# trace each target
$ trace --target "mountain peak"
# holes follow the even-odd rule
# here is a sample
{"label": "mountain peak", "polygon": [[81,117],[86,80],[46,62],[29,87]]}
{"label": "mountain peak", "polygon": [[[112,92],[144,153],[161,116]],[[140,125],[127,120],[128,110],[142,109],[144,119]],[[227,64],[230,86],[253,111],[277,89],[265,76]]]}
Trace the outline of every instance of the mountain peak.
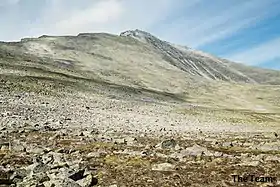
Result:
{"label": "mountain peak", "polygon": [[156,38],[153,35],[145,31],[138,29],[134,29],[136,30],[128,30],[121,33],[120,36],[131,37],[136,39],[142,42],[147,42],[147,39],[154,38]]}

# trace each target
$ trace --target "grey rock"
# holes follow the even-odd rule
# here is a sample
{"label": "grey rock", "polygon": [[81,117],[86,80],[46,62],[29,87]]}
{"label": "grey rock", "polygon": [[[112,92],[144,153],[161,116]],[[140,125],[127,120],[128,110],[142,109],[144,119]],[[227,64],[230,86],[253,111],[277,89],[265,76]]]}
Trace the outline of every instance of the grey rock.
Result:
{"label": "grey rock", "polygon": [[69,176],[69,178],[75,181],[76,181],[80,180],[84,178],[85,169],[81,169],[81,170],[75,172]]}
{"label": "grey rock", "polygon": [[259,150],[266,151],[279,151],[280,149],[280,142],[272,142],[270,143],[266,143],[262,145],[258,145],[254,146],[254,148]]}
{"label": "grey rock", "polygon": [[175,148],[175,147],[177,144],[175,140],[173,139],[169,139],[171,140],[165,140],[160,143],[161,144],[156,145],[157,148],[168,149]]}
{"label": "grey rock", "polygon": [[39,183],[43,183],[47,181],[50,181],[50,179],[45,172],[41,172],[43,173],[36,174],[34,177],[35,180]]}
{"label": "grey rock", "polygon": [[43,154],[44,153],[44,149],[43,148],[35,147],[36,148],[32,147],[28,147],[30,148],[27,148],[27,152],[29,153],[36,154],[40,155],[38,154]]}
{"label": "grey rock", "polygon": [[86,175],[83,179],[77,181],[78,184],[83,187],[91,187],[98,184],[98,179],[92,176],[92,174],[90,174]]}
{"label": "grey rock", "polygon": [[253,157],[252,156],[252,160],[257,161],[261,161],[261,163],[264,159],[265,155],[264,154],[260,154],[258,155],[257,155]]}
{"label": "grey rock", "polygon": [[214,152],[213,156],[216,157],[222,157],[224,154],[221,152]]}
{"label": "grey rock", "polygon": [[91,152],[87,154],[86,157],[89,158],[96,158],[100,157],[101,154],[98,152]]}
{"label": "grey rock", "polygon": [[14,183],[12,179],[11,178],[13,174],[13,171],[11,170],[7,170],[3,168],[0,168],[0,184],[6,185],[10,185]]}
{"label": "grey rock", "polygon": [[155,171],[174,171],[175,169],[175,165],[168,163],[162,163],[160,164],[156,164],[152,166],[152,170]]}
{"label": "grey rock", "polygon": [[225,142],[221,145],[224,147],[232,147],[233,145],[233,143],[231,142]]}
{"label": "grey rock", "polygon": [[16,145],[12,146],[12,149],[17,152],[22,152],[26,150],[26,148],[22,145]]}
{"label": "grey rock", "polygon": [[32,164],[27,166],[23,169],[26,169],[27,173],[28,171],[30,175],[33,175],[33,172],[35,168],[39,165],[42,165],[38,163],[34,163]]}
{"label": "grey rock", "polygon": [[255,167],[260,165],[260,161],[244,161],[246,160],[242,161],[242,163],[238,165],[245,166],[251,166]]}
{"label": "grey rock", "polygon": [[122,139],[114,139],[114,143],[119,144],[127,144],[127,142],[125,138],[120,138]]}
{"label": "grey rock", "polygon": [[1,150],[5,151],[6,150],[11,150],[11,146],[10,142],[0,142],[0,146]]}
{"label": "grey rock", "polygon": [[280,162],[280,156],[274,155],[270,155],[266,157],[265,160],[268,161],[276,161]]}
{"label": "grey rock", "polygon": [[174,148],[175,151],[179,151],[183,149],[183,148],[178,145],[177,143],[176,146]]}
{"label": "grey rock", "polygon": [[32,171],[34,174],[39,173],[45,172],[51,169],[52,168],[48,165],[40,164],[36,164],[36,165],[33,169]]}
{"label": "grey rock", "polygon": [[64,157],[62,153],[50,152],[48,155],[52,156],[53,160],[53,164],[60,164],[65,162],[65,161]]}
{"label": "grey rock", "polygon": [[51,164],[54,160],[53,156],[49,154],[46,154],[42,156],[42,160],[43,164]]}
{"label": "grey rock", "polygon": [[16,170],[10,178],[13,182],[17,183],[18,182],[22,182],[24,178],[28,176],[29,174],[29,172],[25,169],[24,168]]}
{"label": "grey rock", "polygon": [[40,173],[38,174],[29,176],[25,178],[24,179],[22,182],[17,182],[17,186],[23,187],[30,186],[42,186],[44,182],[50,181],[50,179],[47,175],[46,173]]}
{"label": "grey rock", "polygon": [[70,179],[66,179],[68,178],[64,179],[57,179],[49,181],[47,181],[43,183],[45,187],[82,187],[79,184],[74,181]]}
{"label": "grey rock", "polygon": [[181,151],[180,154],[184,156],[199,156],[203,155],[207,156],[211,156],[214,154],[209,151],[208,150],[207,148],[200,146],[196,144],[194,145],[191,147],[189,147]]}
{"label": "grey rock", "polygon": [[53,170],[62,168],[69,167],[69,165],[65,162],[59,162],[61,163],[56,163],[51,166],[52,171]]}

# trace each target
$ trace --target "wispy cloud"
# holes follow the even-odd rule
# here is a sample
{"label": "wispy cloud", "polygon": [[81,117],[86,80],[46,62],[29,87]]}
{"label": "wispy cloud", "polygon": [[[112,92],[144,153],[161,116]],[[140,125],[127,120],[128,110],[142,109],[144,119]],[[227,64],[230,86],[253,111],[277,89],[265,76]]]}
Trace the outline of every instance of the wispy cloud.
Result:
{"label": "wispy cloud", "polygon": [[1,0],[0,3],[0,7],[2,6],[5,7],[3,6],[8,6],[16,4],[21,0]]}
{"label": "wispy cloud", "polygon": [[260,0],[240,1],[230,1],[217,3],[213,6],[207,7],[211,2],[207,2],[204,0],[194,6],[190,7],[184,11],[187,12],[180,18],[176,19],[169,23],[165,25],[167,27],[162,31],[158,31],[163,38],[167,38],[174,41],[182,43],[182,41],[195,48],[197,48],[208,44],[208,43],[228,37],[237,32],[241,30],[251,26],[257,23],[262,20],[274,15],[279,12],[279,7],[274,7],[274,4],[278,2],[276,0],[264,1]]}
{"label": "wispy cloud", "polygon": [[[174,4],[172,0],[159,0],[155,1],[145,0],[140,1],[136,0],[97,0],[93,1],[89,0],[45,0],[41,2],[41,6],[36,7],[40,10],[40,14],[34,14],[32,20],[24,20],[19,17],[18,16],[16,21],[6,21],[8,25],[15,25],[19,22],[26,22],[25,26],[21,31],[21,37],[32,36],[36,36],[44,34],[52,34],[56,35],[67,34],[73,34],[75,35],[81,32],[105,32],[118,33],[128,29],[133,29],[138,28],[147,30],[170,14],[178,4]],[[29,12],[28,8],[24,7],[19,7],[20,10],[11,10],[10,13],[13,12],[13,15],[19,15],[20,12]],[[7,39],[15,37],[9,37],[9,33],[5,33],[8,35]],[[178,2],[182,2],[182,0],[178,0]],[[77,6],[78,2],[80,6]],[[12,17],[8,17],[9,20]]]}
{"label": "wispy cloud", "polygon": [[122,15],[124,10],[124,8],[121,3],[115,0],[109,0],[107,1],[100,1],[94,4],[88,8],[84,10],[82,10],[75,12],[72,16],[71,14],[69,18],[57,21],[52,27],[53,30],[58,31],[65,34],[72,33],[76,33],[83,30],[88,30],[93,29],[93,27],[97,25],[100,26],[107,24],[109,24],[115,21],[118,21]]}
{"label": "wispy cloud", "polygon": [[267,42],[266,42],[252,48],[236,54],[234,54],[227,56],[227,58],[237,62],[245,63],[249,65],[259,65],[263,63],[264,62],[279,58],[280,56],[280,51],[279,53],[280,45],[280,37]]}

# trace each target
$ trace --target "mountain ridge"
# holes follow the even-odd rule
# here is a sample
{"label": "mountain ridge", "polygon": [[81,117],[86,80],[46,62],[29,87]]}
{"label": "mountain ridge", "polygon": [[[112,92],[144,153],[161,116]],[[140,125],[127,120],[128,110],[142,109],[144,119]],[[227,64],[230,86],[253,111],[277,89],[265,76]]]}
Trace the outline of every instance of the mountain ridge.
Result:
{"label": "mountain ridge", "polygon": [[[95,49],[91,48],[97,40],[107,39],[107,42],[118,42],[123,45],[124,44],[128,46],[132,49],[136,46],[140,46],[143,52],[141,57],[152,51],[161,57],[156,59],[159,60],[164,61],[184,72],[188,77],[199,77],[203,79],[214,80],[219,80],[233,82],[249,83],[254,84],[271,84],[276,85],[280,84],[280,71],[266,69],[247,66],[226,60],[204,52],[192,49],[188,47],[178,45],[162,40],[147,32],[138,29],[121,32],[119,36],[107,33],[80,33],[76,36],[53,36],[43,35],[37,38],[24,38],[17,42],[2,42],[1,49],[3,51],[14,52],[18,54],[30,55],[53,58],[56,60],[60,60],[64,57],[57,57],[57,55],[53,54],[55,50],[64,50],[68,52],[76,50],[81,50],[89,56],[87,51],[94,51]],[[95,57],[101,58],[104,60],[114,61],[114,57],[108,57],[95,53],[90,53],[95,55]],[[63,61],[75,61],[79,60],[74,54],[67,53],[72,57],[68,57]],[[134,54],[136,59],[138,54]],[[124,38],[132,38],[128,40]],[[89,44],[91,40],[93,44]],[[131,41],[135,40],[133,44]],[[99,46],[103,45],[101,42]],[[141,43],[135,43],[136,41]],[[86,49],[85,46],[89,46]],[[268,73],[270,77],[267,76]]]}

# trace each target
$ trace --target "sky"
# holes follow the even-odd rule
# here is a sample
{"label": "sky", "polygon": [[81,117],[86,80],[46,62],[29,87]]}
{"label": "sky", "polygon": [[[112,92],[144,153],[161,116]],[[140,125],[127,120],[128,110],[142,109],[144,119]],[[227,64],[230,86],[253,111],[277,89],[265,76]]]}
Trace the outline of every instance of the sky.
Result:
{"label": "sky", "polygon": [[51,0],[0,0],[0,41],[16,41],[26,37],[37,37],[43,35],[74,35],[85,32],[104,32],[116,34],[128,30],[140,29],[149,32],[163,40],[197,49],[233,61],[249,65],[280,70],[280,0],[159,0]]}

